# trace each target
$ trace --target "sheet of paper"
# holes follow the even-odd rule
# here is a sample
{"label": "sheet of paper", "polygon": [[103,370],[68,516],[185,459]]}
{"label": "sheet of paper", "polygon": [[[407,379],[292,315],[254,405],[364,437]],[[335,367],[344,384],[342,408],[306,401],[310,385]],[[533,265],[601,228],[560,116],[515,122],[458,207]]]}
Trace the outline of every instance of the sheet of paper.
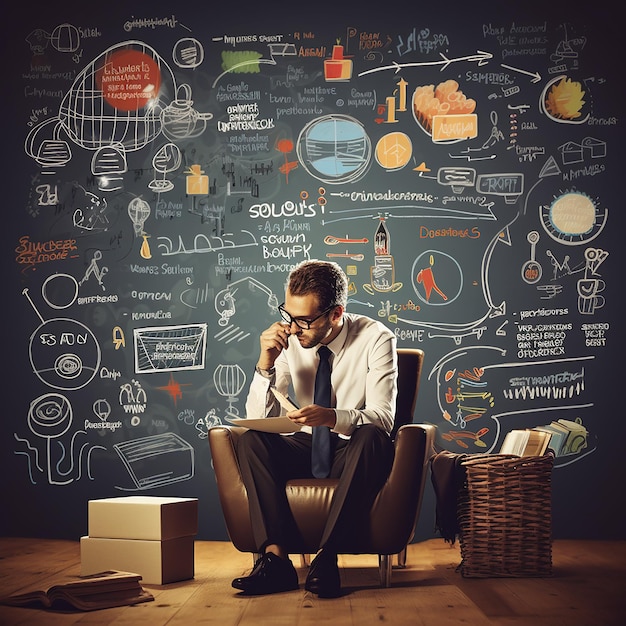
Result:
{"label": "sheet of paper", "polygon": [[292,400],[280,392],[274,387],[270,387],[270,389],[281,405],[287,412],[297,410],[298,408],[293,402]]}
{"label": "sheet of paper", "polygon": [[286,417],[275,417],[271,418],[259,418],[261,419],[252,418],[248,419],[244,418],[239,418],[227,419],[231,424],[265,432],[278,433],[296,432],[300,430],[301,426],[293,422]]}

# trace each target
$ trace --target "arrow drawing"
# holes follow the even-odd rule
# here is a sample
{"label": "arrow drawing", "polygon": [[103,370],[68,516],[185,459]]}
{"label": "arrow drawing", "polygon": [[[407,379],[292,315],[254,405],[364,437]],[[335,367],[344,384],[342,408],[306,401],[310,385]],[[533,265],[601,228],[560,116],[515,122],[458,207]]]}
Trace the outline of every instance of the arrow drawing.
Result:
{"label": "arrow drawing", "polygon": [[534,83],[541,81],[541,75],[536,72],[530,72],[504,64],[501,64],[501,67],[533,77],[531,82]]}
{"label": "arrow drawing", "polygon": [[366,70],[358,74],[360,76],[390,69],[394,69],[397,74],[402,68],[422,66],[441,65],[440,72],[447,68],[450,63],[463,61],[467,61],[471,62],[476,61],[479,67],[485,64],[493,57],[493,54],[477,50],[477,54],[450,59],[442,53],[439,53],[443,60],[428,62],[420,62],[400,64],[394,61],[392,65],[374,68],[369,70]]}

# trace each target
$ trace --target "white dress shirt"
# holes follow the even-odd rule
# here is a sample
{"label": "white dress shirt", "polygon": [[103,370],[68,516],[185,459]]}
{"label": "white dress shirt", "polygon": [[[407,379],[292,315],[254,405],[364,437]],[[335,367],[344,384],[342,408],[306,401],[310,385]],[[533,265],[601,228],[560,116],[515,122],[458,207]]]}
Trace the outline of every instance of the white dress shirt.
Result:
{"label": "white dress shirt", "polygon": [[[355,428],[364,424],[375,424],[389,433],[393,428],[397,390],[397,360],[395,335],[381,323],[363,315],[344,313],[344,322],[341,332],[328,346],[332,353],[331,360],[332,372],[331,376],[333,404],[336,415],[336,424],[333,431],[348,438]],[[297,405],[302,407],[313,403],[314,383],[318,362],[317,348],[302,348],[296,336],[291,335],[289,339],[289,347],[281,352],[274,365],[274,372],[268,375],[256,371],[253,377],[246,403],[246,417],[253,418],[276,416],[284,412],[269,389],[272,384],[280,391],[286,395],[292,391]],[[302,427],[310,433],[310,427]]]}

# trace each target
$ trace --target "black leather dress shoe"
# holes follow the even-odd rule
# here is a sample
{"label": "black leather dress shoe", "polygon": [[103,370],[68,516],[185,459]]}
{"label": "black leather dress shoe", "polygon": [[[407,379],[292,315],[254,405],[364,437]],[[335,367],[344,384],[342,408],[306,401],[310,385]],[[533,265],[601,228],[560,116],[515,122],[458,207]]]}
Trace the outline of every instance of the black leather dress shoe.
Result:
{"label": "black leather dress shoe", "polygon": [[337,555],[326,551],[322,550],[311,563],[305,584],[305,589],[316,594],[321,598],[334,598],[339,596],[341,591],[340,575],[337,563]]}
{"label": "black leather dress shoe", "polygon": [[284,559],[272,553],[266,553],[256,561],[254,568],[249,576],[236,578],[232,582],[232,586],[248,595],[262,595],[294,590],[298,589],[298,578],[297,573],[290,559]]}

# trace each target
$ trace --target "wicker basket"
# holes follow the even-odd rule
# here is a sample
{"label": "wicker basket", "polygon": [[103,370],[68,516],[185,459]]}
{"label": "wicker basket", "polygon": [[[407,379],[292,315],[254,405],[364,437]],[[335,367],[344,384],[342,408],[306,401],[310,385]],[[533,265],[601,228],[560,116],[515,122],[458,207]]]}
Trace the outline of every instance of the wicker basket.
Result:
{"label": "wicker basket", "polygon": [[466,472],[466,481],[459,498],[458,518],[460,530],[461,563],[459,568],[463,577],[539,577],[552,575],[551,478],[554,458],[552,454],[542,456],[523,457],[504,455],[480,455],[462,462]]}

